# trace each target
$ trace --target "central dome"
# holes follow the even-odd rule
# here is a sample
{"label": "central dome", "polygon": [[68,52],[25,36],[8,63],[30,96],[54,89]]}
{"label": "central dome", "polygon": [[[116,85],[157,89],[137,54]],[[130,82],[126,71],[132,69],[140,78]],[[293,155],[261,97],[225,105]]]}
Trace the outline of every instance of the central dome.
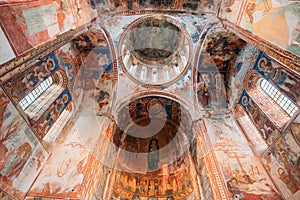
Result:
{"label": "central dome", "polygon": [[159,19],[148,19],[143,22],[139,24],[130,32],[129,37],[133,47],[132,53],[136,58],[145,62],[162,62],[166,59],[170,58],[169,62],[172,60],[180,45],[182,33],[178,27],[171,23],[165,20]]}
{"label": "central dome", "polygon": [[125,73],[134,81],[145,86],[163,86],[168,85],[179,79],[187,70],[190,62],[190,58],[191,42],[188,34],[182,26],[176,20],[166,17],[157,16],[153,17],[146,17],[138,19],[128,26],[128,27],[121,37],[119,46],[120,62]]}

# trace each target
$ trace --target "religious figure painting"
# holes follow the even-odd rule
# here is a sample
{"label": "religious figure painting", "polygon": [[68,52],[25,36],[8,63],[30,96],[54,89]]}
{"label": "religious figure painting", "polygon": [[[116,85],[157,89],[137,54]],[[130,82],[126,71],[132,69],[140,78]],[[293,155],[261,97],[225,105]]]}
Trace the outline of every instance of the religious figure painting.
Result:
{"label": "religious figure painting", "polygon": [[[244,91],[240,98],[239,102],[243,107],[245,111],[250,118],[253,122],[254,124],[260,131],[261,136],[263,139],[267,144],[269,146],[274,142],[279,135],[279,131],[278,130],[274,124],[259,107],[246,92],[247,91]],[[277,117],[276,112],[271,112],[273,113],[275,117]],[[282,124],[284,123],[279,121],[277,121]],[[282,118],[279,120],[283,120]]]}
{"label": "religious figure painting", "polygon": [[148,151],[148,170],[153,171],[153,170],[157,170],[158,169],[159,157],[159,145],[158,140],[154,139],[151,139],[149,144]]}
{"label": "religious figure painting", "polygon": [[32,152],[31,145],[30,147],[29,143],[25,143],[13,151],[8,154],[3,162],[7,164],[1,169],[1,175],[6,177],[9,178],[18,177]]}
{"label": "religious figure painting", "polygon": [[35,181],[28,195],[31,196],[50,196],[53,198],[79,198],[79,192],[82,185],[83,180],[88,160],[89,153],[83,144],[81,139],[76,131],[78,130],[71,126],[63,135],[57,138],[57,148],[55,148],[42,169],[39,176]]}
{"label": "religious figure painting", "polygon": [[247,198],[254,199],[263,196],[267,198],[271,198],[280,199],[278,192],[266,172],[253,153],[242,134],[239,130],[237,124],[233,121],[233,117],[228,117],[221,119],[205,119],[205,123],[210,131],[215,133],[210,135],[216,157],[221,164],[220,165],[224,175],[228,190],[231,194],[232,198],[236,196],[247,199]]}
{"label": "religious figure painting", "polygon": [[300,197],[300,175],[299,171],[300,167],[300,147],[293,135],[294,127],[295,124],[291,124],[290,128],[286,131],[265,156],[263,162],[273,178],[279,186],[279,188],[285,197],[286,198],[295,198]]}
{"label": "religious figure painting", "polygon": [[39,135],[42,139],[47,134],[50,129],[59,118],[64,110],[69,106],[72,99],[71,95],[68,89],[65,89],[49,107],[43,114],[36,122],[36,123],[32,126],[36,128],[38,136]]}
{"label": "religious figure painting", "polygon": [[290,75],[288,71],[281,67],[281,64],[273,60],[267,56],[264,52],[260,51],[257,58],[256,62],[252,69],[254,69],[260,73],[263,77],[271,82],[276,85],[277,88],[284,93],[287,97],[294,102],[294,103],[299,104],[300,100],[299,91],[300,93],[300,84],[297,78]]}
{"label": "religious figure painting", "polygon": [[63,68],[68,79],[68,82],[72,91],[74,91],[74,83],[77,78],[79,69],[82,69],[82,60],[80,56],[80,51],[79,51],[74,43],[71,42],[66,44],[54,52],[59,61],[60,68]]}
{"label": "religious figure painting", "polygon": [[112,73],[104,71],[105,72],[100,73],[101,75],[95,81],[96,89],[94,93],[94,97],[96,102],[98,105],[98,109],[97,114],[100,115],[109,113],[109,110],[111,102],[111,96],[113,84],[113,77]]}
{"label": "religious figure painting", "polygon": [[235,101],[238,99],[242,89],[244,88],[243,85],[244,78],[250,67],[253,67],[253,64],[255,61],[259,52],[259,51],[256,47],[249,44],[246,44],[244,48],[242,49],[238,55],[236,60],[237,64],[231,65],[229,70],[232,72],[232,75],[228,77],[228,79],[227,96],[229,105],[229,107],[233,106]]}
{"label": "religious figure painting", "polygon": [[[47,42],[56,38],[60,34],[69,30],[77,28],[90,21],[95,15],[94,9],[92,7],[89,3],[94,1],[79,0],[75,1],[64,0],[59,2],[53,1],[34,1],[29,4],[23,1],[17,2],[9,0],[2,3],[0,19],[4,23],[3,25],[5,32],[9,34],[10,44],[11,42],[14,47],[18,56],[25,52],[29,51],[43,43]],[[14,24],[14,26],[9,26],[9,24]]]}
{"label": "religious figure painting", "polygon": [[0,162],[0,187],[11,196],[21,199],[26,195],[27,191],[33,182],[46,159],[47,153],[31,130],[29,128],[24,121],[8,98],[0,88],[0,155],[1,153]]}
{"label": "religious figure painting", "polygon": [[140,196],[141,197],[146,196],[151,197],[155,197],[160,200],[165,199],[168,197],[176,199],[180,199],[187,196],[191,194],[192,190],[192,186],[191,177],[189,173],[189,168],[184,168],[186,169],[182,169],[180,174],[175,174],[168,176],[163,175],[158,173],[155,177],[150,177],[146,175],[138,174],[132,174],[125,172],[118,172],[116,176],[116,182],[113,189],[123,196],[130,199],[136,196]]}
{"label": "religious figure painting", "polygon": [[76,38],[75,37],[74,42],[77,46],[81,52],[87,51],[88,52],[99,46],[107,46],[107,43],[105,37],[101,31],[101,30],[98,29],[92,26],[88,26],[88,31],[80,35]]}
{"label": "religious figure painting", "polygon": [[[240,153],[234,152],[225,152],[226,156],[224,154],[225,160],[221,161],[223,170],[226,177],[227,182],[227,189],[231,194],[233,198],[237,196],[242,197],[246,199],[266,197],[267,198],[280,199],[280,197],[274,186],[269,178],[267,174],[257,160],[252,156],[247,153],[239,152]],[[217,155],[222,155],[222,153],[218,151]],[[236,159],[236,162],[232,160],[232,159]],[[226,158],[228,161],[226,162]]]}
{"label": "religious figure painting", "polygon": [[257,0],[252,0],[245,4],[245,11],[241,14],[233,13],[242,17],[238,20],[240,26],[243,28],[252,32],[265,40],[271,41],[275,44],[296,54],[299,55],[299,24],[300,20],[299,9],[300,4],[299,1],[288,1],[266,0],[261,1]]}
{"label": "religious figure painting", "polygon": [[293,136],[296,143],[300,146],[300,123],[292,123],[291,126],[291,132]]}

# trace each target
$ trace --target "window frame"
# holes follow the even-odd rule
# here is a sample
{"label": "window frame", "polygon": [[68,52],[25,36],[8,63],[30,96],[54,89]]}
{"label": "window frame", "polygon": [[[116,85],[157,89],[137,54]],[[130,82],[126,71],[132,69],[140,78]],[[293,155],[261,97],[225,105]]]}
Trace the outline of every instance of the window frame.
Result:
{"label": "window frame", "polygon": [[28,108],[46,91],[50,86],[54,84],[53,78],[54,77],[50,76],[45,79],[33,90],[20,100],[20,102],[18,103],[22,109],[23,110],[25,111]]}
{"label": "window frame", "polygon": [[264,78],[260,78],[262,79],[259,82],[259,86],[262,91],[280,108],[280,110],[284,112],[284,114],[288,115],[289,117],[293,117],[298,110],[299,109],[298,105],[294,102],[287,96],[278,89],[270,82]]}

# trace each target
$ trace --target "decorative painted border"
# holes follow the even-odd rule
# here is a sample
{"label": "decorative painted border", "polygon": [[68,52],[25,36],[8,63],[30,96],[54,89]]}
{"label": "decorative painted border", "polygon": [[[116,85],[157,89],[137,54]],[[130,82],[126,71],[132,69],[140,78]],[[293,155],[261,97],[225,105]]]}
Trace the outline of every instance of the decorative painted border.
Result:
{"label": "decorative painted border", "polygon": [[85,30],[85,26],[82,26],[77,29],[68,31],[68,32],[62,34],[52,41],[45,44],[39,45],[41,46],[36,47],[23,55],[13,59],[0,66],[0,83],[4,82],[5,81],[18,73],[27,69],[43,58],[62,46],[69,42],[77,36],[83,31]]}
{"label": "decorative painted border", "polygon": [[202,120],[197,123],[197,129],[200,131],[197,131],[197,137],[202,139],[201,152],[205,155],[203,159],[204,160],[204,164],[212,191],[215,198],[216,199],[221,200],[229,200],[230,198],[225,185],[224,179],[222,179],[223,175],[220,168],[219,167],[212,145],[208,136],[208,132],[203,120]]}
{"label": "decorative painted border", "polygon": [[189,152],[188,155],[188,156],[190,164],[190,171],[192,183],[194,191],[194,192],[196,199],[200,199],[201,193],[199,188],[201,187],[198,183],[197,178],[196,167],[193,160],[191,155],[190,154]]}
{"label": "decorative painted border", "polygon": [[[109,31],[102,25],[98,23],[97,25],[99,25],[100,29],[104,36],[108,44],[109,50],[110,50],[113,70],[114,82],[113,80],[112,91],[112,103],[110,109],[110,113],[112,112],[112,108],[115,104],[117,96],[116,93],[117,89],[118,77],[118,60],[116,56],[116,51],[113,40]],[[96,23],[97,18],[96,18],[91,21],[92,23]]]}

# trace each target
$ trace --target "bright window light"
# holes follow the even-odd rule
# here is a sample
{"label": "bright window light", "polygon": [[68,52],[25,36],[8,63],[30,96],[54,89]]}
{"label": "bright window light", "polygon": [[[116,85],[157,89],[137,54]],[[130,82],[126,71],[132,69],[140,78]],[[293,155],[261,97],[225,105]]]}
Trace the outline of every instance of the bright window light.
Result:
{"label": "bright window light", "polygon": [[42,82],[32,91],[23,98],[19,103],[19,104],[23,110],[27,109],[37,98],[53,84],[53,80],[51,76],[50,76]]}
{"label": "bright window light", "polygon": [[298,106],[286,96],[282,93],[269,82],[267,80],[263,79],[260,84],[261,87],[264,92],[286,113],[291,117],[292,116],[293,116],[298,109]]}

